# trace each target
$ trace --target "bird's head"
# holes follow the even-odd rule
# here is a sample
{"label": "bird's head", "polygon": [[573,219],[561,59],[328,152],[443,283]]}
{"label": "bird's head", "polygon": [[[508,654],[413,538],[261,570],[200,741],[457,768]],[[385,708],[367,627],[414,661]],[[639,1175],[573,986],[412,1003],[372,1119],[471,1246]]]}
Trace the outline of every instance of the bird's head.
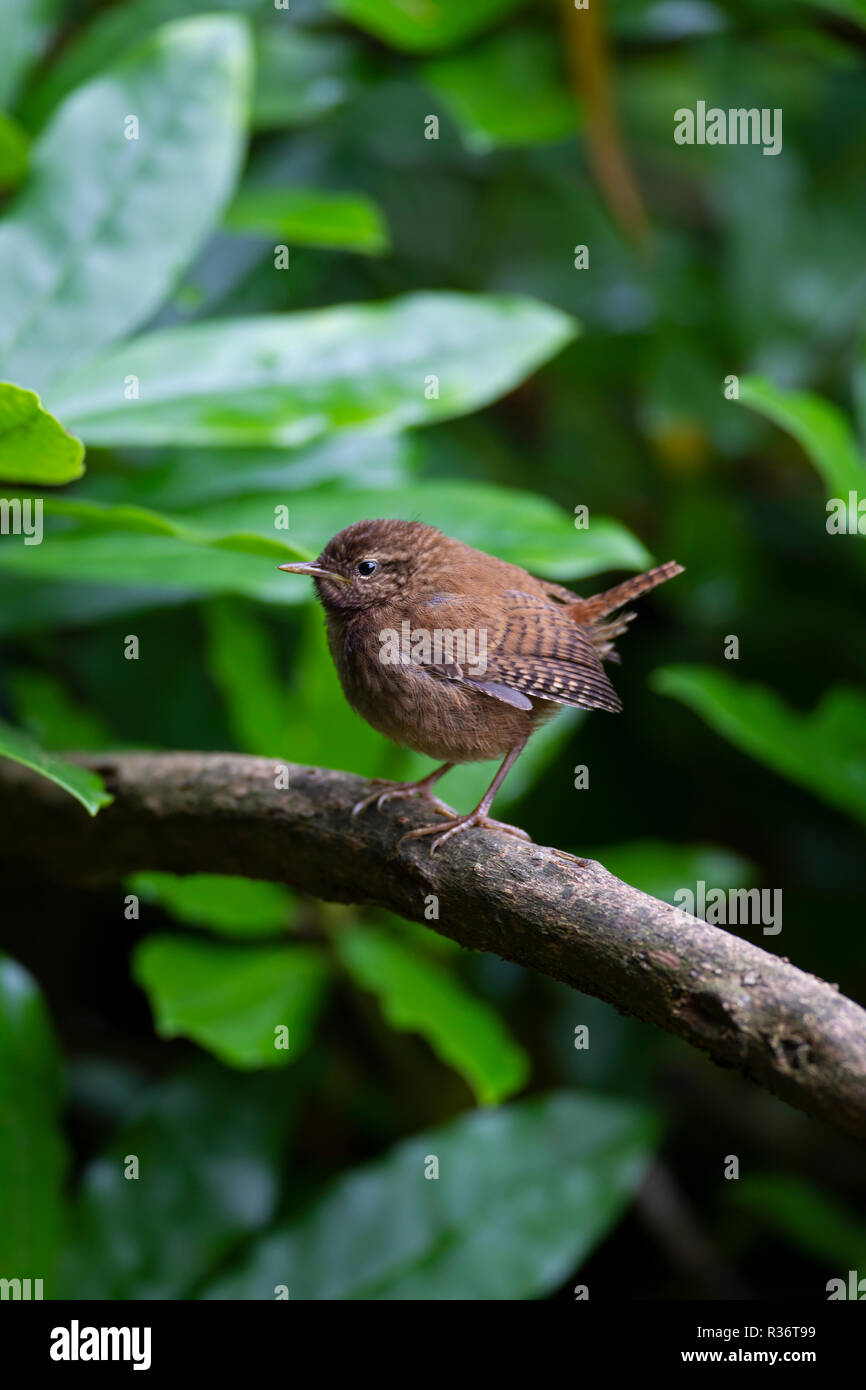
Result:
{"label": "bird's head", "polygon": [[285,564],[278,567],[288,573],[308,575],[314,579],[320,600],[327,610],[360,610],[390,603],[406,596],[406,588],[422,570],[431,546],[444,539],[436,529],[421,523],[396,520],[370,520],[355,523],[334,536],[315,561]]}

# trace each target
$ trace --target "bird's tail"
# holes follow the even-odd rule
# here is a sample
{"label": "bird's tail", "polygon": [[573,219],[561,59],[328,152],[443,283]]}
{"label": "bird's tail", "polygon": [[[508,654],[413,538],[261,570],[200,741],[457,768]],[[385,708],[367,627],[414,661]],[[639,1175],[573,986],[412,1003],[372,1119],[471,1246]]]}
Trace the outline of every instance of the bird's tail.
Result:
{"label": "bird's tail", "polygon": [[583,625],[590,628],[593,645],[603,659],[619,660],[613,650],[613,640],[622,634],[635,616],[632,612],[617,615],[612,622],[607,623],[602,620],[626,604],[683,572],[683,567],[676,562],[671,561],[626,580],[610,589],[569,606],[572,616]]}
{"label": "bird's tail", "polygon": [[671,561],[626,580],[610,589],[581,601],[580,610],[576,615],[582,623],[593,622],[614,612],[619,608],[670,579],[683,572],[683,567],[675,561]]}

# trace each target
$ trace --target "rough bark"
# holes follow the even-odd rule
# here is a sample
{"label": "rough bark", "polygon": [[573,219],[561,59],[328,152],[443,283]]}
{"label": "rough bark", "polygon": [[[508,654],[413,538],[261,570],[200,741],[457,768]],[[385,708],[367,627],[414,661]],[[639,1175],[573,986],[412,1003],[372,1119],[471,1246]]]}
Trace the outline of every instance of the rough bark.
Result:
{"label": "rough bark", "polygon": [[94,818],[51,783],[10,762],[0,762],[0,857],[17,872],[24,866],[69,881],[105,880],[138,869],[237,874],[278,881],[326,900],[381,906],[423,923],[430,894],[438,898],[439,918],[426,924],[471,949],[490,951],[589,993],[704,1050],[719,1063],[737,1068],[785,1101],[861,1139],[866,1139],[866,1012],[826,983],[749,942],[676,909],[615,879],[601,865],[492,831],[473,831],[454,838],[434,857],[424,839],[396,847],[405,830],[430,821],[429,808],[405,801],[352,818],[350,808],[370,786],[356,776],[290,765],[288,789],[276,790],[274,762],[246,756],[174,753],[121,755],[77,759],[101,773],[116,802]]}

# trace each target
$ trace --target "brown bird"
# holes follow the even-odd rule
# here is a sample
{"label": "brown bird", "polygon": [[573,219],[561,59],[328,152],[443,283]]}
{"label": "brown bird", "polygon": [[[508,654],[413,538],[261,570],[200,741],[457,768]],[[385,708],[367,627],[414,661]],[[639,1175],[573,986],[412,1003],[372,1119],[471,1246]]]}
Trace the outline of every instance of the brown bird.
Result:
{"label": "brown bird", "polygon": [[[312,576],[325,612],[329,645],[347,700],[363,718],[393,741],[443,762],[420,782],[393,784],[357,803],[352,814],[397,798],[422,797],[455,823],[443,831],[441,822],[410,831],[403,840],[437,833],[431,853],[454,834],[472,827],[498,828],[528,839],[524,831],[491,819],[488,814],[499,787],[534,730],[564,705],[618,712],[622,706],[603,669],[603,660],[618,660],[612,645],[635,615],[627,612],[611,618],[623,605],[683,571],[672,561],[586,599],[557,584],[533,577],[523,569],[454,540],[427,524],[394,520],[359,521],[335,535],[315,561],[280,565],[287,572]],[[502,765],[475,811],[461,817],[432,794],[433,785],[455,764],[503,757]]]}

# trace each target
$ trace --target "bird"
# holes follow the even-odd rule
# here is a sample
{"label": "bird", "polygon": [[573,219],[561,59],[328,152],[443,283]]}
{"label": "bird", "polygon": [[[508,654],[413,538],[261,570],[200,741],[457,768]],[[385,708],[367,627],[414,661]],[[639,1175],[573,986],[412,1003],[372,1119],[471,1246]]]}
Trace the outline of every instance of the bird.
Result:
{"label": "bird", "polygon": [[[353,523],[331,538],[316,560],[281,564],[279,570],[312,578],[325,615],[328,643],[345,697],[359,715],[392,741],[437,760],[441,764],[421,780],[388,784],[355,804],[353,816],[398,799],[417,798],[430,804],[434,812],[454,822],[444,829],[442,820],[410,830],[398,843],[432,836],[431,855],[455,835],[474,828],[499,830],[529,840],[524,830],[493,819],[489,813],[498,790],[533,732],[566,705],[619,713],[622,705],[604,669],[604,662],[619,661],[613,645],[635,615],[621,607],[684,571],[672,560],[587,598],[455,539],[424,522],[374,518]],[[433,787],[455,764],[499,758],[502,764],[475,810],[462,816],[435,796]]]}

